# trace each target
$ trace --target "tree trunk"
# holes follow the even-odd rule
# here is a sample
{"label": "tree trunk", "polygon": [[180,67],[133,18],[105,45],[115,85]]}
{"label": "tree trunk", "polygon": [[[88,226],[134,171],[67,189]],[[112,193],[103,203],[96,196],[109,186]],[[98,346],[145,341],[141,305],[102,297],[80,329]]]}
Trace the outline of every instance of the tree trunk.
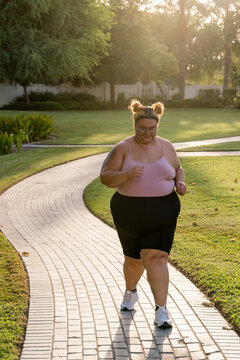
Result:
{"label": "tree trunk", "polygon": [[184,99],[185,97],[185,92],[186,74],[186,57],[184,53],[180,54],[180,61],[179,78],[179,90]]}
{"label": "tree trunk", "polygon": [[179,90],[184,99],[185,96],[185,92],[186,70],[187,48],[187,28],[185,16],[185,9],[186,1],[184,0],[179,0],[179,10],[180,10],[177,29],[177,37],[179,52]]}
{"label": "tree trunk", "polygon": [[156,81],[156,83],[159,89],[162,96],[164,97],[165,95],[161,85],[159,81]]}
{"label": "tree trunk", "polygon": [[232,62],[232,58],[230,42],[229,35],[229,28],[231,20],[229,17],[229,9],[230,8],[226,7],[225,12],[224,27],[223,31],[224,37],[224,73],[223,88],[228,88],[229,86],[229,80],[230,70]]}
{"label": "tree trunk", "polygon": [[115,84],[112,82],[110,82],[110,98],[111,108],[114,109],[115,109]]}
{"label": "tree trunk", "polygon": [[229,45],[230,44],[225,43],[225,47],[224,62],[224,73],[223,88],[228,88],[229,86],[229,80],[230,70],[232,62],[232,58],[231,49]]}
{"label": "tree trunk", "polygon": [[29,103],[30,101],[29,100],[29,96],[28,92],[27,87],[28,86],[24,85],[23,86],[25,97],[26,102]]}

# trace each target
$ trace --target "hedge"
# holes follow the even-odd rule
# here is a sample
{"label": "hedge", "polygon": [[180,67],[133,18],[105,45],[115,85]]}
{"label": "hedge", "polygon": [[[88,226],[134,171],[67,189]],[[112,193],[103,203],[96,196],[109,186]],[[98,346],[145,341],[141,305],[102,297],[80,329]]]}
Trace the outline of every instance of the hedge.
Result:
{"label": "hedge", "polygon": [[12,151],[12,142],[16,145],[18,151],[22,150],[21,149],[22,143],[29,142],[38,141],[41,139],[46,139],[49,134],[53,131],[53,120],[49,115],[45,114],[33,114],[29,115],[19,114],[14,117],[0,116],[0,154],[4,154],[8,153]]}

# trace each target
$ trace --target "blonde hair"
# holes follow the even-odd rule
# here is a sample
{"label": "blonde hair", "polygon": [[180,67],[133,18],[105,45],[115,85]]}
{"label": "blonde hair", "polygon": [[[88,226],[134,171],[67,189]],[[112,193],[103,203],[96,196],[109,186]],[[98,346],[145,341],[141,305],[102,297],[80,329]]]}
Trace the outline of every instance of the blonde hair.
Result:
{"label": "blonde hair", "polygon": [[135,124],[139,120],[143,118],[150,118],[155,119],[158,123],[164,111],[164,105],[160,102],[155,103],[150,106],[143,106],[138,100],[134,99],[132,99],[130,104],[129,107],[133,115],[133,120]]}

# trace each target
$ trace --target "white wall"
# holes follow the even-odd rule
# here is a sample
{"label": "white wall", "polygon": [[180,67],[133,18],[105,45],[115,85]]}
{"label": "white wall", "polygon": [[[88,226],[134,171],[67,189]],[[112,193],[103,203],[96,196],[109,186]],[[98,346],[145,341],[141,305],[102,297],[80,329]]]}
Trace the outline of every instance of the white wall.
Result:
{"label": "white wall", "polygon": [[20,96],[23,94],[23,89],[22,87],[18,85],[14,86],[2,83],[1,85],[0,83],[0,106],[7,104],[12,101],[15,97]]}
{"label": "white wall", "polygon": [[221,94],[222,94],[222,92],[223,86],[221,85],[205,85],[193,84],[195,85],[190,85],[185,87],[185,98],[188,99],[192,98],[199,95],[198,94],[198,93],[200,89],[219,89]]}
{"label": "white wall", "polygon": [[[30,90],[39,91],[49,91],[54,93],[65,92],[84,92],[95,95],[98,98],[102,100],[109,101],[110,99],[110,86],[108,83],[104,82],[98,86],[88,86],[74,87],[71,82],[68,82],[63,84],[55,86],[46,85],[42,84],[36,84],[29,87],[29,92]],[[115,100],[117,100],[118,94],[124,92],[126,98],[137,98],[143,95],[147,94],[150,96],[155,96],[160,95],[160,91],[156,83],[152,81],[149,85],[144,85],[140,82],[134,84],[115,84]],[[22,86],[16,85],[0,84],[0,106],[7,104],[12,101],[18,96],[20,96],[24,93]],[[192,98],[198,95],[199,89],[207,89],[212,88],[219,89],[222,93],[222,86],[214,85],[209,85],[205,86],[197,84],[192,85],[187,85],[185,88],[185,98],[188,99]],[[163,88],[164,93],[170,98],[174,93],[178,93],[179,91],[177,88],[173,89],[170,86],[164,85]]]}
{"label": "white wall", "polygon": [[[116,84],[115,87],[115,101],[117,100],[119,92],[120,93],[125,93],[125,97],[128,98],[140,97],[141,96],[142,86],[141,82],[139,82],[137,83],[132,85],[126,85]],[[109,99],[110,101],[110,97],[109,95]]]}

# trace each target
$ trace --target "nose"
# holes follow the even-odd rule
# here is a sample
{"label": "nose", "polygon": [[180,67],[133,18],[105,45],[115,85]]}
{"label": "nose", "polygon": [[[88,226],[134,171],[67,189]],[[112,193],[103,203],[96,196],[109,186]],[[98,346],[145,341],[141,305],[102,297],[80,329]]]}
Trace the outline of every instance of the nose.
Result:
{"label": "nose", "polygon": [[145,131],[145,133],[149,133],[150,135],[151,132],[149,128],[146,128]]}

